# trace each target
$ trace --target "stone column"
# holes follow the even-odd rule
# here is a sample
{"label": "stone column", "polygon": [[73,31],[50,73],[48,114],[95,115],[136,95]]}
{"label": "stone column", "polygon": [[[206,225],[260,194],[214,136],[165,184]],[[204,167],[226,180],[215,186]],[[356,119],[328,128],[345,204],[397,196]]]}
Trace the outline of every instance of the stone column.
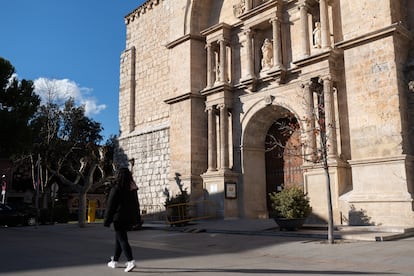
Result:
{"label": "stone column", "polygon": [[305,151],[305,161],[313,161],[315,157],[316,153],[316,146],[315,127],[314,104],[313,90],[311,86],[313,82],[307,82],[301,85],[304,90],[304,99],[306,107],[306,130],[305,128],[307,144]]}
{"label": "stone column", "polygon": [[308,16],[308,7],[306,3],[302,3],[299,8],[300,10],[301,31],[302,49],[302,54],[305,58],[306,57],[310,55],[310,44],[309,35]]}
{"label": "stone column", "polygon": [[246,51],[247,65],[245,79],[249,79],[253,78],[254,74],[253,54],[253,47],[252,38],[253,32],[249,29],[244,32],[244,33],[246,37]]}
{"label": "stone column", "polygon": [[217,146],[216,127],[215,112],[214,108],[212,106],[205,108],[208,113],[208,171],[216,171],[217,169]]}
{"label": "stone column", "polygon": [[279,16],[277,16],[269,21],[272,25],[273,37],[273,67],[276,69],[281,69],[282,67],[282,61],[281,40],[281,35],[280,31],[281,31],[280,25]]}
{"label": "stone column", "polygon": [[330,48],[331,43],[330,42],[329,20],[328,15],[328,9],[327,0],[319,0],[320,15],[321,31],[321,48],[323,49]]}
{"label": "stone column", "polygon": [[337,156],[336,128],[334,105],[333,88],[331,78],[327,76],[320,78],[323,83],[324,105],[325,121],[326,133],[327,137],[328,154],[328,158],[336,158]]}
{"label": "stone column", "polygon": [[211,43],[207,43],[206,47],[207,51],[207,88],[211,88],[213,86],[214,82],[214,66],[213,68],[214,62],[214,52],[213,52]]}
{"label": "stone column", "polygon": [[245,0],[246,9],[247,11],[252,9],[252,1],[254,0]]}
{"label": "stone column", "polygon": [[221,160],[220,169],[225,170],[229,169],[229,140],[228,142],[229,136],[228,131],[229,131],[228,127],[229,127],[228,109],[226,105],[225,104],[221,104],[218,106],[220,110],[220,135],[221,135],[220,139],[221,145],[220,144],[221,154]]}
{"label": "stone column", "polygon": [[219,40],[220,52],[220,81],[224,83],[227,82],[227,61],[226,63],[227,58],[227,54],[226,43],[225,39],[221,39]]}

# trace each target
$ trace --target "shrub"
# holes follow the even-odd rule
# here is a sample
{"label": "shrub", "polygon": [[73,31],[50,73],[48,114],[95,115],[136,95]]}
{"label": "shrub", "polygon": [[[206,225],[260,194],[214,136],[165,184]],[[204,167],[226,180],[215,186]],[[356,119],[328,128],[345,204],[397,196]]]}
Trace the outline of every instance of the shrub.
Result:
{"label": "shrub", "polygon": [[168,196],[166,200],[165,205],[167,212],[167,218],[168,222],[172,225],[182,226],[187,224],[189,218],[188,216],[188,212],[186,203],[188,203],[190,198],[186,190],[181,190],[181,193],[176,195],[172,197]]}
{"label": "shrub", "polygon": [[182,190],[181,193],[171,197],[168,196],[165,202],[165,205],[168,206],[173,204],[188,203],[189,201],[189,196],[186,190]]}
{"label": "shrub", "polygon": [[288,185],[283,188],[281,192],[277,192],[269,193],[271,203],[272,211],[273,211],[271,215],[276,217],[283,218],[305,218],[311,214],[312,209],[309,203],[309,199],[300,186],[296,185]]}

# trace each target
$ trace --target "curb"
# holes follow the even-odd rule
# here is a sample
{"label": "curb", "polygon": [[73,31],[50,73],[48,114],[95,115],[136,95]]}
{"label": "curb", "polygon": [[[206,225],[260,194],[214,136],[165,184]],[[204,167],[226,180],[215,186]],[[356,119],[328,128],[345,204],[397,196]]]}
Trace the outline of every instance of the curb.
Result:
{"label": "curb", "polygon": [[[328,240],[327,227],[325,226],[317,226],[311,225],[303,227],[303,230],[295,231],[278,231],[277,227],[268,229],[258,230],[242,230],[210,228],[195,224],[184,226],[172,226],[160,223],[152,223],[148,224],[144,223],[142,229],[153,229],[167,231],[175,231],[185,233],[204,233],[227,234],[237,235],[260,236],[274,236],[283,237],[302,238],[322,240]],[[401,228],[397,230],[395,228],[391,231],[385,231],[390,229],[375,227],[377,228],[367,227],[347,227],[343,229],[340,227],[335,227],[334,239],[337,240],[360,241],[371,241],[380,242],[396,240],[414,236],[414,229],[412,228],[407,229]]]}

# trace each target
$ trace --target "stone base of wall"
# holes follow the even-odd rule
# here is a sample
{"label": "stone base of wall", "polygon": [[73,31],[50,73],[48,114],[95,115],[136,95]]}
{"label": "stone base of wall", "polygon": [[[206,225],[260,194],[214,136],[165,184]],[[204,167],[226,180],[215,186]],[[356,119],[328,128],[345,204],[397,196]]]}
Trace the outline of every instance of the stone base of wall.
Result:
{"label": "stone base of wall", "polygon": [[[320,164],[315,165],[304,165],[304,185],[305,191],[309,197],[312,208],[312,214],[307,223],[328,223],[328,205],[327,182],[327,177],[325,171]],[[333,160],[329,166],[329,172],[331,196],[333,216],[334,224],[338,225],[341,224],[342,216],[340,206],[338,199],[342,194],[349,190],[351,185],[350,170],[349,165],[345,162]]]}
{"label": "stone base of wall", "polygon": [[[214,204],[215,208],[215,212],[214,216],[220,218],[230,218],[239,216],[238,204],[237,185],[238,174],[230,171],[226,172],[221,170],[209,172],[209,171],[202,175],[203,180],[203,184],[206,193],[205,198],[208,201]],[[226,186],[231,184],[232,191],[229,190],[230,186]]]}
{"label": "stone base of wall", "polygon": [[119,149],[116,155],[116,160],[123,166],[127,165],[127,160],[134,158],[134,165],[132,169],[133,176],[139,188],[138,192],[141,210],[162,210],[166,199],[165,191],[169,186],[168,178],[170,166],[169,127],[160,127],[142,132],[135,132],[123,137],[119,138]]}
{"label": "stone base of wall", "polygon": [[353,187],[352,191],[344,195],[340,198],[345,224],[354,225],[369,225],[392,226],[414,226],[413,197],[410,191],[409,182],[407,182],[407,157],[403,155],[390,158],[381,158],[366,160],[355,160],[351,162],[352,169]]}

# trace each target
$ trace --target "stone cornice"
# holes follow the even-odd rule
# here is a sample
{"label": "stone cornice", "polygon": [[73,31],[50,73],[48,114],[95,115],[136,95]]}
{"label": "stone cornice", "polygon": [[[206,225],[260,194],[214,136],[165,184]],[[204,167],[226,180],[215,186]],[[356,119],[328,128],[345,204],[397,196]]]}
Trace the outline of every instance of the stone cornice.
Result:
{"label": "stone cornice", "polygon": [[292,63],[299,67],[302,67],[325,60],[332,59],[336,59],[341,58],[343,54],[341,49],[327,49],[329,50],[321,51],[321,52],[314,55],[297,60],[293,61]]}
{"label": "stone cornice", "polygon": [[217,24],[212,26],[206,29],[201,31],[200,34],[203,36],[207,36],[211,35],[215,33],[229,33],[232,28],[233,27],[225,23],[219,23]]}
{"label": "stone cornice", "polygon": [[187,34],[173,41],[168,43],[165,47],[168,49],[171,49],[189,40],[195,40],[203,42],[205,42],[205,38],[201,36],[197,35]]}
{"label": "stone cornice", "polygon": [[146,13],[147,11],[152,9],[163,1],[164,0],[148,0],[145,2],[140,6],[124,17],[125,23],[127,25],[131,22],[135,20],[135,18],[137,18]]}
{"label": "stone cornice", "polygon": [[221,92],[226,91],[231,91],[232,89],[231,85],[227,83],[223,83],[219,85],[216,85],[210,88],[206,88],[201,91],[201,95],[206,96]]}
{"label": "stone cornice", "polygon": [[413,158],[412,156],[408,155],[400,155],[398,156],[382,157],[378,157],[362,159],[356,159],[350,160],[348,161],[350,165],[354,167],[357,166],[366,166],[367,164],[371,164],[390,163],[400,163],[405,161],[406,160],[412,160]]}
{"label": "stone cornice", "polygon": [[180,95],[176,97],[171,98],[164,100],[165,103],[170,105],[173,104],[190,99],[195,98],[205,98],[202,95],[190,92],[188,93],[187,93]]}
{"label": "stone cornice", "polygon": [[413,34],[408,30],[399,22],[383,28],[365,34],[354,38],[336,43],[335,47],[342,49],[347,49],[352,48],[358,46],[367,42],[376,40],[398,33],[404,36],[408,40],[413,40]]}
{"label": "stone cornice", "polygon": [[120,137],[119,138],[120,141],[136,136],[141,136],[150,133],[152,133],[164,130],[170,128],[170,122],[162,122],[162,123],[145,127],[141,127],[137,129],[132,132],[124,134],[121,133]]}

